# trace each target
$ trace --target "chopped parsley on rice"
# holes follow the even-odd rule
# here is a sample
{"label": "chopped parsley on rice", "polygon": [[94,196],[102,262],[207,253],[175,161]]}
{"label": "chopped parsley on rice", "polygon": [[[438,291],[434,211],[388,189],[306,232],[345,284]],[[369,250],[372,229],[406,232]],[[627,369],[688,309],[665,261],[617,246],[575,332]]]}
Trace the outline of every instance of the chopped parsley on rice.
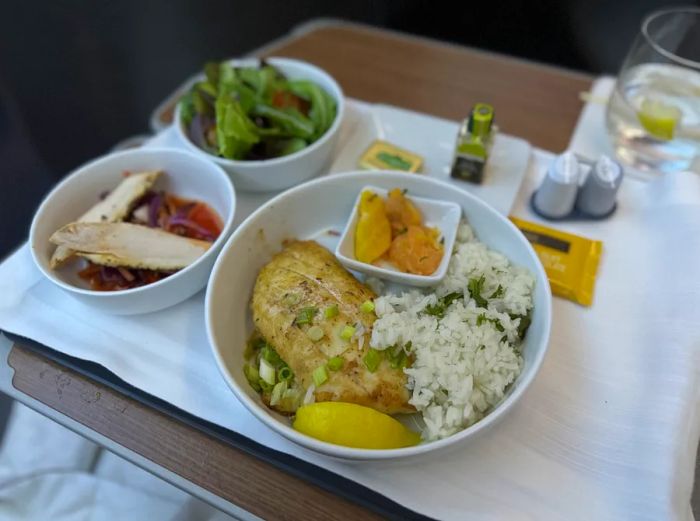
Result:
{"label": "chopped parsley on rice", "polygon": [[405,370],[412,396],[409,401],[423,417],[422,437],[426,441],[441,439],[470,426],[482,418],[502,400],[509,386],[519,376],[523,363],[520,348],[533,305],[534,276],[524,268],[512,265],[504,255],[489,249],[475,237],[470,225],[461,223],[445,280],[430,293],[413,290],[397,294],[387,293],[375,300],[375,311],[378,317],[373,327],[370,344],[374,349],[381,350],[401,345],[413,355],[413,364]]}

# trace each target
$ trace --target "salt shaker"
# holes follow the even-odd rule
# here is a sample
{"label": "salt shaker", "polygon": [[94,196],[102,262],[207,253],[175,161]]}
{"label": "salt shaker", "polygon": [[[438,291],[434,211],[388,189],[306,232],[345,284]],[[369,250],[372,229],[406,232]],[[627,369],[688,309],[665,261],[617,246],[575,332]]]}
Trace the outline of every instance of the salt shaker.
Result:
{"label": "salt shaker", "polygon": [[545,217],[556,218],[565,217],[572,212],[576,198],[580,170],[578,160],[572,152],[565,152],[556,158],[550,166],[540,186],[535,194],[533,202],[536,210]]}
{"label": "salt shaker", "polygon": [[623,178],[623,170],[618,163],[606,155],[602,155],[593,166],[582,187],[579,189],[575,204],[577,210],[583,214],[595,217],[602,217],[608,215],[615,209],[616,195]]}

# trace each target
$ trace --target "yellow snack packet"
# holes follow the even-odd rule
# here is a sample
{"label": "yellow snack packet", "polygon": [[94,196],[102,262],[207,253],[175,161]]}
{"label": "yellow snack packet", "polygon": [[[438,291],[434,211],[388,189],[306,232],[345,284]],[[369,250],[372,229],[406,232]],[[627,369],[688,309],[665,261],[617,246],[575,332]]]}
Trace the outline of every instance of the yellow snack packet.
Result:
{"label": "yellow snack packet", "polygon": [[595,280],[602,250],[602,242],[559,231],[542,225],[522,220],[511,216],[511,221],[519,228],[529,241],[538,255],[544,267],[550,283],[553,294],[573,301],[586,306],[591,306],[593,299]]}

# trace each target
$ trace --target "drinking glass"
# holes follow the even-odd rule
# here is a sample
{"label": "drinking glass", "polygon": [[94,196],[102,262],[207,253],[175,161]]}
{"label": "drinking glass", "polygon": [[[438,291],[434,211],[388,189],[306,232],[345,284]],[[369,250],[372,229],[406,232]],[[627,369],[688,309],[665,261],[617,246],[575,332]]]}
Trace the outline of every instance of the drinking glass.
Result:
{"label": "drinking glass", "polygon": [[681,7],[657,11],[646,17],[640,31],[623,64],[607,108],[606,123],[615,151],[619,159],[637,169],[646,171],[669,172],[687,169],[700,150],[700,8]]}

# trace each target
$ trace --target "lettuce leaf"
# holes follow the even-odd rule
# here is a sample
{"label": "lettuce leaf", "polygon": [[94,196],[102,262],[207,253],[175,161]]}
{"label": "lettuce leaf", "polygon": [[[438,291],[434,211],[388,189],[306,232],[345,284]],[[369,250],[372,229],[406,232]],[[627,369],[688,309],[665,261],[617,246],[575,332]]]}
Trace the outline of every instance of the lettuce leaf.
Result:
{"label": "lettuce leaf", "polygon": [[216,102],[216,115],[217,123],[216,130],[219,154],[223,157],[230,159],[242,159],[248,152],[252,146],[260,141],[255,125],[249,119],[238,101],[229,96],[220,95]]}
{"label": "lettuce leaf", "polygon": [[266,118],[279,128],[290,137],[298,137],[304,139],[312,139],[315,133],[315,127],[312,121],[308,118],[302,115],[298,110],[291,108],[279,109],[259,102],[253,109],[252,113]]}
{"label": "lettuce leaf", "polygon": [[316,139],[325,133],[328,129],[332,125],[336,115],[336,102],[326,91],[314,83],[306,80],[297,80],[287,82],[287,87],[295,94],[307,100],[311,103],[311,108],[309,112],[309,117],[313,122],[316,128],[314,138]]}
{"label": "lettuce leaf", "polygon": [[264,65],[259,68],[251,68],[249,67],[237,69],[242,82],[251,88],[257,93],[260,102],[269,103],[273,93],[277,89],[284,83],[285,79],[283,75],[276,69],[269,65]]}
{"label": "lettuce leaf", "polygon": [[180,106],[180,111],[181,121],[185,128],[189,128],[192,120],[196,112],[193,101],[193,96],[191,91],[183,95],[179,102]]}
{"label": "lettuce leaf", "polygon": [[[274,67],[262,61],[260,66],[237,68],[225,63],[208,62],[204,67],[205,79],[198,81],[180,101],[181,121],[195,144],[204,150],[231,159],[243,159],[247,158],[264,159],[295,153],[317,140],[333,123],[337,114],[336,102],[324,89],[310,81],[302,80],[288,81],[282,73]],[[308,101],[308,116],[306,103],[299,107],[291,106],[280,107],[272,100],[280,93],[287,92]],[[215,137],[209,131],[215,123],[216,128]]]}

